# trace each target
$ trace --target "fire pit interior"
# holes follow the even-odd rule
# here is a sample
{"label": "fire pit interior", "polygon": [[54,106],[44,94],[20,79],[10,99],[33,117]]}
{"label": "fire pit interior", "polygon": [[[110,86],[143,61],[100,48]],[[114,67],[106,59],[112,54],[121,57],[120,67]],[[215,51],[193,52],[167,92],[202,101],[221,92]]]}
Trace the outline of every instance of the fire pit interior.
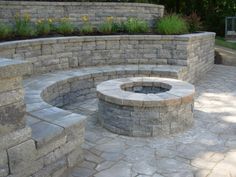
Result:
{"label": "fire pit interior", "polygon": [[167,84],[155,82],[132,82],[134,83],[126,84],[122,85],[121,88],[126,91],[137,93],[150,94],[156,94],[168,91],[171,89],[171,86]]}
{"label": "fire pit interior", "polygon": [[110,80],[100,83],[97,87],[97,95],[99,100],[98,107],[98,119],[103,127],[115,133],[130,136],[159,136],[168,135],[184,131],[193,125],[193,120],[194,86],[186,82],[174,79],[151,77],[134,77],[132,78],[125,78]]}

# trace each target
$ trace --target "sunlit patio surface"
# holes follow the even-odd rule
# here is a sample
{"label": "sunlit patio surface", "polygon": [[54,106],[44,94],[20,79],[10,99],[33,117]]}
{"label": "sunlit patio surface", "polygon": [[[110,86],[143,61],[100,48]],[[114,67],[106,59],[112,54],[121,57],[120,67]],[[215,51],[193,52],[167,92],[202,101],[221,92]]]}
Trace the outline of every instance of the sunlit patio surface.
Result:
{"label": "sunlit patio surface", "polygon": [[144,138],[138,138],[123,136],[111,133],[103,128],[98,124],[96,116],[97,106],[97,99],[92,99],[85,102],[76,103],[65,107],[64,108],[72,111],[82,113],[89,116],[87,123],[85,135],[85,142],[83,147],[85,161],[66,173],[64,177],[235,177],[236,175],[236,67],[222,66],[217,65],[195,84],[196,90],[194,110],[194,126],[183,133],[166,137]]}

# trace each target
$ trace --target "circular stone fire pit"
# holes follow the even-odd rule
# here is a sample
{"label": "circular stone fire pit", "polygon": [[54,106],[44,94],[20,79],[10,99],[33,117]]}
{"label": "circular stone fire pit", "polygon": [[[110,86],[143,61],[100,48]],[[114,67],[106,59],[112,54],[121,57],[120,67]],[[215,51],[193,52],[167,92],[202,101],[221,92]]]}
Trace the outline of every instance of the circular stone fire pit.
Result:
{"label": "circular stone fire pit", "polygon": [[173,79],[153,77],[134,77],[132,78],[125,78],[110,80],[100,83],[97,87],[97,95],[99,100],[98,107],[98,117],[102,126],[115,133],[131,136],[153,136],[174,134],[185,130],[193,125],[193,110],[194,94],[195,90],[193,85],[179,80]]}

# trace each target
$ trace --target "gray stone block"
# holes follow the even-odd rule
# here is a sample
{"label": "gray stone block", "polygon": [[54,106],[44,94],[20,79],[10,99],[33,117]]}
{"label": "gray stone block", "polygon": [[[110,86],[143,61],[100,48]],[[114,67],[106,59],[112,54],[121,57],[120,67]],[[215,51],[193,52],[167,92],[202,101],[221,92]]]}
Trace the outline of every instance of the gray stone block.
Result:
{"label": "gray stone block", "polygon": [[32,161],[36,160],[36,151],[35,142],[32,140],[28,140],[7,150],[9,159],[9,165],[11,173],[14,174],[22,173],[22,170],[25,169],[30,168],[31,164]]}
{"label": "gray stone block", "polygon": [[25,124],[25,106],[23,102],[22,103],[23,99],[21,102],[18,102],[11,104],[3,106],[0,107],[0,134],[5,134],[21,128],[24,128]]}
{"label": "gray stone block", "polygon": [[8,175],[9,174],[8,159],[7,152],[5,151],[1,151],[0,154],[0,177],[4,177]]}
{"label": "gray stone block", "polygon": [[36,123],[31,126],[32,130],[32,137],[36,142],[37,148],[39,148],[43,146],[45,144],[56,138],[57,138],[62,135],[63,129],[63,128],[54,124],[49,123],[44,121],[43,121]]}
{"label": "gray stone block", "polygon": [[13,60],[1,58],[0,63],[0,78],[9,78],[19,76],[30,73],[31,72],[30,63],[29,63],[25,61],[17,60]]}
{"label": "gray stone block", "polygon": [[3,135],[1,135],[1,138],[0,149],[8,149],[9,147],[16,146],[16,145],[21,143],[31,138],[31,128],[26,126],[25,128],[17,130],[7,134]]}

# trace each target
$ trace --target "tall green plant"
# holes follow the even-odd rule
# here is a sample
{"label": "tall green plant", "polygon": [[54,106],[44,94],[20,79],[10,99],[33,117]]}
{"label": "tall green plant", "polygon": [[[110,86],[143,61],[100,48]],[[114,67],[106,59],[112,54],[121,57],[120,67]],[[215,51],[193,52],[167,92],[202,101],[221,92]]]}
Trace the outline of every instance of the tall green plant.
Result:
{"label": "tall green plant", "polygon": [[159,20],[156,24],[155,31],[161,34],[170,35],[177,34],[181,34],[188,33],[188,28],[187,23],[183,18],[178,15],[174,14],[166,16]]}
{"label": "tall green plant", "polygon": [[61,18],[58,23],[56,27],[56,32],[61,33],[59,34],[67,35],[71,34],[75,31],[75,27],[74,26],[69,19],[69,18],[64,17],[66,18]]}
{"label": "tall green plant", "polygon": [[21,17],[18,13],[15,17],[15,32],[16,36],[23,37],[31,37],[36,35],[37,33],[36,29],[33,24],[32,24],[30,20],[31,20],[31,19],[29,14],[25,14],[22,16]]}
{"label": "tall green plant", "polygon": [[93,33],[94,29],[93,31],[93,26],[91,24],[89,20],[89,17],[87,16],[82,16],[81,18],[83,23],[80,29],[80,32],[83,34],[88,34]]}
{"label": "tall green plant", "polygon": [[5,39],[9,38],[13,36],[13,29],[11,25],[4,23],[0,23],[0,39],[4,40]]}
{"label": "tall green plant", "polygon": [[40,19],[36,22],[36,26],[37,32],[39,35],[47,35],[52,31],[53,27],[52,25],[53,21],[50,17],[49,19]]}
{"label": "tall green plant", "polygon": [[148,32],[149,28],[149,27],[146,21],[135,18],[129,18],[128,20],[123,23],[124,27],[124,30],[129,33],[141,33]]}
{"label": "tall green plant", "polygon": [[116,21],[115,23],[114,20],[112,16],[108,17],[107,17],[106,21],[99,25],[98,30],[100,32],[107,34],[113,33],[118,31],[119,29],[119,25]]}

